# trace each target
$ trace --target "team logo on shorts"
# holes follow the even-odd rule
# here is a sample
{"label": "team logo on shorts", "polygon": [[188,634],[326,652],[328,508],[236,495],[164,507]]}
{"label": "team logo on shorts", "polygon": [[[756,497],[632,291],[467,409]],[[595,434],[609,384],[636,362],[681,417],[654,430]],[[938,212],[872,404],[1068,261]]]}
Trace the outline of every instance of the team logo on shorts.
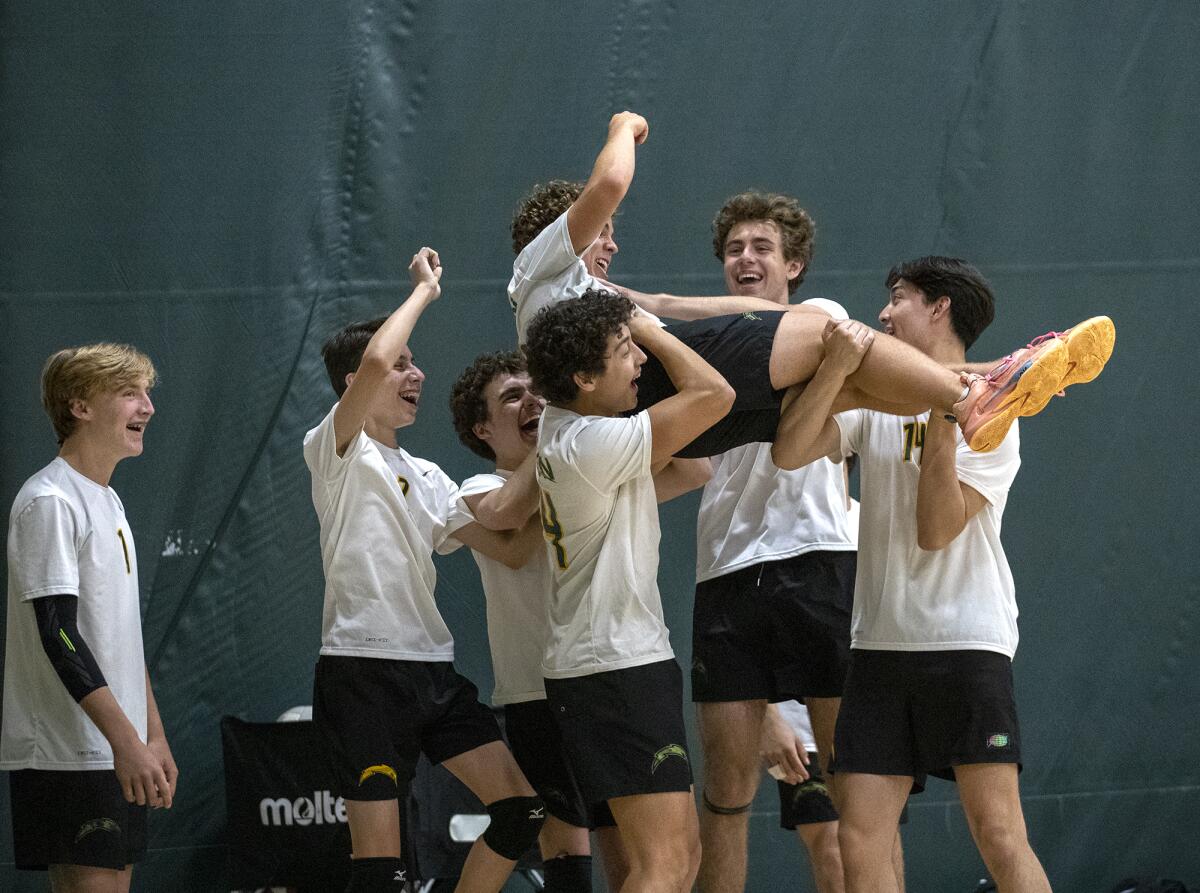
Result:
{"label": "team logo on shorts", "polygon": [[682,759],[685,763],[689,762],[687,753],[683,746],[676,744],[670,744],[658,750],[654,756],[651,768],[652,775],[664,761],[671,757],[676,757]]}
{"label": "team logo on shorts", "polygon": [[74,839],[75,844],[79,842],[84,838],[93,833],[102,831],[120,834],[120,828],[116,821],[109,818],[96,818],[83,823],[80,828]]}
{"label": "team logo on shorts", "polygon": [[1004,733],[998,733],[990,736],[987,740],[987,747],[995,749],[1008,747],[1010,742],[1009,736]]}
{"label": "team logo on shorts", "polygon": [[368,766],[360,775],[359,787],[369,778],[374,775],[383,775],[389,778],[398,786],[397,773],[392,767],[384,764]]}
{"label": "team logo on shorts", "polygon": [[761,320],[761,318],[755,313],[751,311],[748,311],[741,314],[745,319],[750,320]]}

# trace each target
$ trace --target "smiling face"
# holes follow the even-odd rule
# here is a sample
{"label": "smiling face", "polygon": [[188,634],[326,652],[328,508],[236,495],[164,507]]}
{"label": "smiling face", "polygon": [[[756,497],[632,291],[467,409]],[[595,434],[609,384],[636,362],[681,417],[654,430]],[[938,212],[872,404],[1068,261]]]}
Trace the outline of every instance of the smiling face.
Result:
{"label": "smiling face", "polygon": [[783,253],[783,242],[778,224],[766,219],[740,222],[732,227],[724,244],[723,263],[726,286],[732,295],[757,297],[783,304],[788,302],[788,281],[798,276],[803,269],[802,262],[786,260]]}
{"label": "smiling face", "polygon": [[74,431],[67,442],[86,442],[91,450],[104,454],[115,463],[124,458],[140,455],[143,451],[144,431],[155,410],[150,398],[148,379],[141,378],[112,390],[101,390],[84,399],[72,400],[71,411],[78,421]]}
{"label": "smiling face", "polygon": [[513,471],[536,446],[539,421],[546,402],[532,391],[529,375],[523,371],[496,375],[483,390],[487,409],[487,420],[473,427],[474,434],[492,449],[496,456],[496,466]]}
{"label": "smiling face", "polygon": [[618,252],[619,248],[614,239],[614,227],[611,219],[605,223],[600,234],[584,252],[581,258],[589,274],[597,278],[608,279],[612,257]]}
{"label": "smiling face", "polygon": [[577,374],[576,379],[590,414],[615,416],[637,406],[638,380],[647,356],[631,338],[628,326],[622,325],[618,332],[608,337],[608,346],[603,373],[592,378],[586,378]]}
{"label": "smiling face", "polygon": [[[376,392],[371,414],[371,427],[379,431],[393,430],[409,426],[415,422],[419,405],[425,374],[415,365],[410,349],[405,345],[388,374]],[[346,377],[348,384],[353,378],[353,373]]]}
{"label": "smiling face", "polygon": [[878,319],[885,332],[927,353],[931,352],[931,343],[935,336],[934,320],[942,315],[938,308],[944,311],[943,302],[948,303],[948,299],[942,298],[931,303],[927,302],[925,292],[901,277],[891,287],[888,302],[880,312]]}

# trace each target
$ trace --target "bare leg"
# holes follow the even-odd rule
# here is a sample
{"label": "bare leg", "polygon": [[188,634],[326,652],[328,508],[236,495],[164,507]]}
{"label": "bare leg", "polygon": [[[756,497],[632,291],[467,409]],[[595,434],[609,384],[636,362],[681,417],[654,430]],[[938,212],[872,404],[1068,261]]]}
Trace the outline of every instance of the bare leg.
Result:
{"label": "bare leg", "polygon": [[57,864],[49,866],[50,887],[53,893],[128,893],[130,887],[132,872],[132,865],[127,866],[122,870],[85,866]]}
{"label": "bare leg", "polygon": [[[961,398],[963,389],[957,373],[943,366],[917,349],[883,333],[876,333],[874,342],[857,370],[846,381],[856,389],[871,397],[893,404],[931,407],[948,413]],[[774,340],[769,369],[773,388],[784,388],[805,382],[812,378],[824,355],[823,332],[829,317],[819,313],[787,313],[782,318]]]}
{"label": "bare leg", "polygon": [[629,873],[629,864],[618,828],[614,826],[595,829],[596,847],[600,856],[608,889],[612,891],[621,890]]}
{"label": "bare leg", "polygon": [[807,850],[816,888],[819,893],[845,893],[843,866],[838,843],[838,822],[832,821],[798,825],[796,829],[797,835]]}
{"label": "bare leg", "polygon": [[912,778],[907,776],[887,776],[858,773],[839,773],[839,784],[842,789],[843,806],[839,822],[839,840],[845,872],[847,893],[899,893],[892,860],[900,814],[912,785]]}
{"label": "bare leg", "polygon": [[835,775],[829,771],[832,758],[835,726],[842,698],[837,698],[805,698],[805,704],[808,709],[823,774],[835,807],[841,809]]}
{"label": "bare leg", "polygon": [[628,796],[611,799],[609,805],[617,821],[629,863],[629,873],[621,889],[622,893],[683,893],[691,888],[700,861],[700,847],[693,794],[689,791]]}
{"label": "bare leg", "polygon": [[1050,893],[1051,888],[1043,868],[1029,844],[1020,801],[1016,764],[993,763],[955,766],[955,775],[970,830],[981,855],[1001,893]]}
{"label": "bare leg", "polygon": [[[486,805],[507,797],[531,797],[536,796],[505,744],[497,741],[476,748],[445,761],[443,765],[470,789]],[[494,852],[480,836],[470,848],[456,891],[463,893],[495,893],[503,887],[516,862]]]}
{"label": "bare leg", "polygon": [[543,862],[563,856],[587,856],[591,854],[589,835],[587,829],[575,826],[548,815],[538,838],[539,847]]}
{"label": "bare leg", "polygon": [[904,861],[902,842],[898,826],[892,854],[892,865],[899,893],[905,893],[906,889]]}
{"label": "bare leg", "polygon": [[349,828],[351,833],[353,858],[377,858],[390,857],[397,858],[401,856],[401,846],[399,804],[397,799],[375,801],[345,800]]}
{"label": "bare leg", "polygon": [[[752,803],[761,779],[759,748],[761,730],[766,701],[759,699],[750,701],[726,702],[704,702],[697,705],[704,757],[704,780],[703,795],[708,803],[726,810],[738,810]],[[706,805],[701,807],[700,834],[703,850],[699,876],[699,889],[705,893],[729,893],[745,889],[747,870],[748,809],[732,813],[716,813]]]}

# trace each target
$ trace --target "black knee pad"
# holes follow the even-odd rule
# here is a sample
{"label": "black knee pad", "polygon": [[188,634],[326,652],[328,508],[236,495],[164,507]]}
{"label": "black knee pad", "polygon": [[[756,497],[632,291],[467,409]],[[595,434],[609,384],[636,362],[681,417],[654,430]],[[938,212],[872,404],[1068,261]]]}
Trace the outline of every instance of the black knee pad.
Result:
{"label": "black knee pad", "polygon": [[592,857],[581,855],[567,855],[543,861],[545,883],[544,890],[548,893],[592,893]]}
{"label": "black knee pad", "polygon": [[489,825],[482,835],[484,841],[493,851],[507,859],[516,860],[534,844],[545,820],[545,804],[539,797],[511,797],[496,801],[486,807],[491,820]]}
{"label": "black knee pad", "polygon": [[350,881],[346,889],[346,893],[401,893],[405,888],[406,881],[405,868],[402,859],[397,857],[373,857],[352,860]]}
{"label": "black knee pad", "polygon": [[752,807],[753,801],[749,802],[744,805],[736,807],[728,807],[718,806],[712,803],[708,798],[706,792],[702,794],[702,801],[705,808],[710,812],[719,815],[726,815],[730,816],[745,813]]}

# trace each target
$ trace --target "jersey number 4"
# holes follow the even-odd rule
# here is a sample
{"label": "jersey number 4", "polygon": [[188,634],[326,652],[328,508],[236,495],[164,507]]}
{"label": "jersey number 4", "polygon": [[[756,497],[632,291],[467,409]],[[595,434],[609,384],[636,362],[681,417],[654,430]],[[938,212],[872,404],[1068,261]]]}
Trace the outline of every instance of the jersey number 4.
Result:
{"label": "jersey number 4", "polygon": [[549,495],[542,489],[541,494],[541,522],[545,537],[554,549],[556,562],[559,568],[563,570],[568,569],[569,564],[564,547],[562,545],[563,530],[554,505]]}

